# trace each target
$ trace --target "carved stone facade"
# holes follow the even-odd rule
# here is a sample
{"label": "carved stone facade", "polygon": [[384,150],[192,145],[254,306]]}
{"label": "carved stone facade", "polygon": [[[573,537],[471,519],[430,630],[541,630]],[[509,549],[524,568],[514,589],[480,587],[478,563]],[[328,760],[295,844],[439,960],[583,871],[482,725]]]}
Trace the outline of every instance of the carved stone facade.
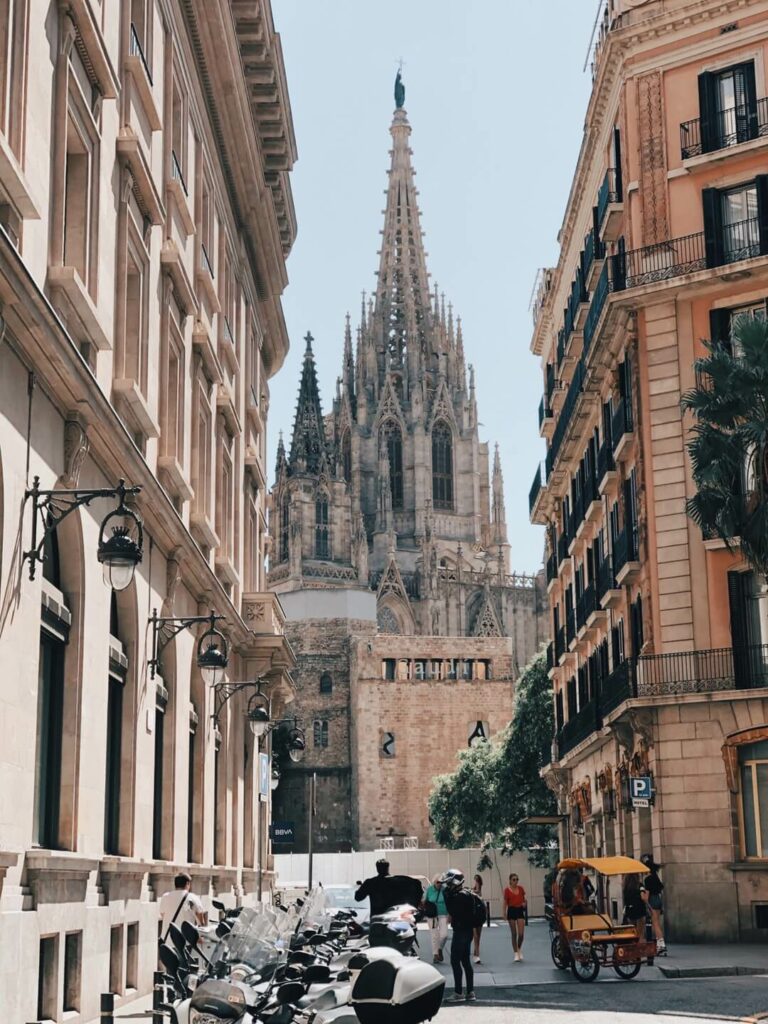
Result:
{"label": "carved stone facade", "polygon": [[[376,846],[377,829],[412,832],[421,844],[431,841],[425,806],[434,775],[453,769],[457,751],[469,742],[462,725],[455,737],[452,699],[467,701],[466,714],[497,729],[511,719],[514,678],[544,639],[542,580],[510,571],[500,454],[479,439],[474,373],[466,367],[462,324],[437,288],[429,288],[409,142],[411,129],[404,109],[396,109],[390,129],[393,144],[376,293],[363,303],[355,335],[348,315],[344,331],[342,369],[331,411],[323,417],[311,338],[308,334],[290,450],[280,443],[271,500],[269,585],[285,602],[289,631],[299,659],[297,710],[308,730],[309,748],[302,769],[287,768],[275,797],[278,815],[297,820],[304,814],[303,789],[289,776],[317,768],[348,773],[348,790],[335,783],[331,798],[318,783],[319,816],[327,823],[325,842],[339,848]],[[360,761],[370,727],[360,695],[375,692],[377,720],[386,723],[394,708],[410,708],[412,714],[398,717],[395,758],[376,757],[366,768]],[[348,696],[332,718],[320,686],[320,660],[330,658]],[[408,792],[408,807],[396,799],[388,803],[389,821],[373,813],[381,786]],[[402,660],[412,668],[387,678],[386,659]],[[437,737],[429,759],[424,758],[423,729]],[[316,752],[311,723],[328,721],[327,738],[321,724]],[[344,634],[343,621],[365,623],[365,629]],[[378,651],[376,664],[367,664],[370,649]],[[338,634],[332,658],[325,646]]]}

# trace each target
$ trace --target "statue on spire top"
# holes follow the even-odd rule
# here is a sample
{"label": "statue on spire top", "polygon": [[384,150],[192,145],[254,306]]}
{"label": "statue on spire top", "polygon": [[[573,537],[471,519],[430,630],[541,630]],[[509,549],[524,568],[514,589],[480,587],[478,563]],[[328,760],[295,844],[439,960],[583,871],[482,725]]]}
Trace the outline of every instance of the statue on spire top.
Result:
{"label": "statue on spire top", "polygon": [[396,76],[394,91],[394,95],[397,110],[403,107],[405,99],[405,87],[402,81],[402,77],[401,70],[399,69]]}

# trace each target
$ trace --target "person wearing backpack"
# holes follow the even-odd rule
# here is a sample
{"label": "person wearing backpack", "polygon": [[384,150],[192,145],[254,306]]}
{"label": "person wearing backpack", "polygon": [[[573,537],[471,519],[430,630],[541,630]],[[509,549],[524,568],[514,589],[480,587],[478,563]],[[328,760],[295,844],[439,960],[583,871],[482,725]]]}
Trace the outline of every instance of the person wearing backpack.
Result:
{"label": "person wearing backpack", "polygon": [[[474,1001],[476,998],[474,990],[474,973],[471,961],[471,952],[474,929],[484,923],[486,914],[485,906],[478,896],[466,887],[464,874],[456,869],[450,869],[442,877],[441,881],[449,917],[449,923],[452,929],[451,956],[455,992],[452,1001]],[[464,978],[466,982],[466,995],[463,994],[463,982]]]}
{"label": "person wearing backpack", "polygon": [[523,961],[522,948],[524,937],[527,900],[524,888],[519,883],[519,877],[512,873],[509,877],[509,886],[505,887],[503,897],[506,917],[509,923],[515,962]]}
{"label": "person wearing backpack", "polygon": [[433,953],[433,963],[443,962],[444,958],[443,950],[446,944],[448,935],[448,913],[440,875],[436,875],[426,892],[423,907],[425,916],[429,922]]}

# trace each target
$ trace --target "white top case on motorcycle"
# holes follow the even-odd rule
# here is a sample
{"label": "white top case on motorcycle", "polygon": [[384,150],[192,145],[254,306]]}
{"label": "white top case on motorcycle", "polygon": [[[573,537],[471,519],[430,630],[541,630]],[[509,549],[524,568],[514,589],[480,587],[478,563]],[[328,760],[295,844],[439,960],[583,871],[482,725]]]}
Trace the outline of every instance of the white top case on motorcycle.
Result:
{"label": "white top case on motorcycle", "polygon": [[234,984],[221,980],[210,980],[205,982],[197,988],[192,996],[190,1008],[201,1014],[211,1014],[221,1021],[239,1020],[245,1013],[247,1003],[244,991]]}
{"label": "white top case on motorcycle", "polygon": [[403,957],[400,962],[380,959],[369,963],[361,970],[355,982],[350,1000],[361,1024],[420,1024],[436,1015],[441,1005],[445,986],[445,979],[434,967],[415,958]]}

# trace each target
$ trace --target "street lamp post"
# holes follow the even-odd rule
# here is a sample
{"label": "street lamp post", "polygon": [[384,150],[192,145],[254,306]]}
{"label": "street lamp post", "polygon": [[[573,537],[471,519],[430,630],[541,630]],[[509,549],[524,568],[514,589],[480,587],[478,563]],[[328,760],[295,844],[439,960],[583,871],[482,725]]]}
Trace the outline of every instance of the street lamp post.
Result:
{"label": "street lamp post", "polygon": [[204,684],[211,686],[217,686],[228,664],[228,644],[222,632],[216,628],[216,623],[225,620],[223,616],[218,615],[212,610],[208,616],[176,617],[159,617],[156,610],[154,608],[150,622],[152,626],[152,657],[148,663],[153,680],[160,667],[160,655],[169,642],[181,631],[200,623],[207,623],[208,627],[198,640],[197,651],[197,664],[200,669]]}

